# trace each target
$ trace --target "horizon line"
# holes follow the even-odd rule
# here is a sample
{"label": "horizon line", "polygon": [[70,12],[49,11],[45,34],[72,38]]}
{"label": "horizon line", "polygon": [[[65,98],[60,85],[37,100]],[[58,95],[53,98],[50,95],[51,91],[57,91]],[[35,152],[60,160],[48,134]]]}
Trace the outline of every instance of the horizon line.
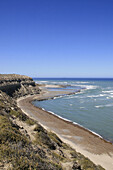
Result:
{"label": "horizon line", "polygon": [[65,79],[67,78],[70,79],[68,78],[72,79],[70,78],[79,79],[113,79],[113,77],[33,77],[32,75],[32,78],[58,78],[63,79],[61,78]]}

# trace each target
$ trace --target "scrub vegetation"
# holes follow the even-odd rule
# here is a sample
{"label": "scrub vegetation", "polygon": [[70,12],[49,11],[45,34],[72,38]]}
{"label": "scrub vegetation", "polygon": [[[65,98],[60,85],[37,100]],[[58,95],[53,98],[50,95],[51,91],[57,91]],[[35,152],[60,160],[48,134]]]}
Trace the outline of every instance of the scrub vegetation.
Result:
{"label": "scrub vegetation", "polygon": [[90,161],[90,160],[79,153],[78,153],[69,146],[63,142],[62,141],[57,135],[52,132],[49,132],[45,129],[36,121],[30,118],[26,115],[17,107],[16,100],[5,93],[1,91],[0,92],[0,169],[14,170],[27,169],[32,170],[30,169],[53,170],[60,170],[65,169],[69,170],[73,169],[96,170],[103,170],[102,166],[97,166]]}

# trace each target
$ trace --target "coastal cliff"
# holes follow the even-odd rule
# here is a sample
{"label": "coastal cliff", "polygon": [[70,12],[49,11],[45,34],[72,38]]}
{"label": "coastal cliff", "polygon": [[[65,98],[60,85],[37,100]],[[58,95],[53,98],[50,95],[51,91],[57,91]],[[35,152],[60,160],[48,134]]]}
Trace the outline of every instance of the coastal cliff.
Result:
{"label": "coastal cliff", "polygon": [[13,169],[16,170],[30,169],[53,170],[70,170],[72,169],[85,170],[89,169],[94,170],[103,170],[102,166],[97,166],[87,158],[82,155],[83,154],[78,153],[68,145],[61,140],[55,133],[48,131],[41,126],[36,120],[30,118],[24,113],[22,111],[17,105],[16,98],[30,94],[39,94],[40,91],[38,87],[32,79],[26,76],[14,75],[0,75],[0,169],[5,170]]}
{"label": "coastal cliff", "polygon": [[33,95],[31,94],[38,94],[40,90],[39,89],[39,88],[35,83],[32,78],[31,78],[27,76],[20,75],[14,74],[0,74],[0,90],[1,90],[10,96],[16,98],[24,96],[29,94]]}

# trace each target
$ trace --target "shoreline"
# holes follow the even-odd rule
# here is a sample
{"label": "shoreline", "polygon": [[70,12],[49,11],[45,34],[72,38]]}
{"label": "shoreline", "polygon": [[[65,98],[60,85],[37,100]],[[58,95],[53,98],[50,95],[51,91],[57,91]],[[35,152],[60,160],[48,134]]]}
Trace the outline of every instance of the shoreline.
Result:
{"label": "shoreline", "polygon": [[40,101],[47,100],[51,100],[57,98],[59,98],[65,96],[76,94],[77,93],[74,93],[70,94],[72,93],[69,94],[65,95],[67,94],[52,97],[52,98],[41,99],[37,100],[38,99],[31,101],[31,105],[32,104],[33,104],[33,106],[37,108],[42,110],[43,111],[47,112],[57,117],[58,118],[59,118],[67,122],[68,123],[73,123],[71,124],[76,125],[81,128],[87,131],[93,135],[94,135],[100,138],[106,142],[107,143],[109,143],[113,145],[113,143],[110,141],[106,139],[99,134],[83,126],[76,122],[74,122],[61,116],[60,116],[57,114],[51,111],[46,110],[43,108],[36,106],[32,103],[34,101]]}
{"label": "shoreline", "polygon": [[55,95],[57,94],[57,96],[62,94],[69,95],[69,90],[68,92],[62,91],[64,92],[44,91],[39,95],[35,95],[23,97],[18,99],[17,101],[18,105],[22,110],[25,113],[29,116],[39,121],[39,123],[45,127],[45,128],[55,132],[63,141],[69,144],[76,150],[84,155],[94,162],[95,164],[99,164],[105,168],[111,170],[109,169],[113,169],[113,146],[111,142],[104,140],[106,139],[101,138],[95,134],[88,130],[78,124],[69,121],[62,118],[57,115],[47,111],[43,110],[43,108],[39,108],[33,105],[32,102],[32,101],[37,100],[45,100],[56,97]]}
{"label": "shoreline", "polygon": [[[113,143],[111,141],[107,140],[97,133],[87,128],[86,128],[78,123],[72,121],[68,119],[62,117],[54,113],[55,112],[45,110],[44,108],[38,107],[34,105],[33,106],[39,109],[48,113],[49,114],[51,114],[57,118],[61,119],[62,120],[75,126],[79,126],[77,127],[80,128],[83,130],[87,131],[88,133],[92,133],[90,134],[96,136],[94,137],[98,137],[103,140],[104,140],[104,142],[108,143],[112,145],[113,145]],[[46,99],[44,100],[48,100],[50,99]],[[39,100],[37,101],[41,101],[43,100]],[[31,103],[33,102],[32,100]]]}
{"label": "shoreline", "polygon": [[51,111],[48,111],[43,108],[42,108],[35,106],[36,107],[51,114],[57,117],[58,118],[59,118],[67,122],[68,123],[70,123],[74,125],[79,127],[80,128],[81,128],[87,131],[93,135],[100,138],[106,142],[107,143],[109,143],[113,145],[113,143],[103,138],[102,136],[95,132],[90,130],[91,129],[86,128],[78,123],[72,121],[68,119],[62,117],[58,115]]}
{"label": "shoreline", "polygon": [[[77,90],[79,91],[69,93],[69,94],[58,95],[53,97],[50,97],[42,99],[37,99],[39,100],[36,99],[32,101],[31,100],[31,105],[32,103],[34,106],[35,107],[47,112],[54,115],[55,116],[65,121],[74,124],[72,125],[76,125],[81,128],[82,128],[87,131],[100,138],[106,142],[112,144],[113,146],[113,143],[110,141],[106,139],[99,134],[87,128],[76,122],[74,122],[70,120],[58,115],[55,113],[51,111],[45,110],[45,109],[34,105],[32,102],[35,101],[36,101],[51,100],[56,98],[60,98],[64,96],[73,95],[77,93],[81,92],[81,90]],[[46,91],[47,93],[47,90]]]}

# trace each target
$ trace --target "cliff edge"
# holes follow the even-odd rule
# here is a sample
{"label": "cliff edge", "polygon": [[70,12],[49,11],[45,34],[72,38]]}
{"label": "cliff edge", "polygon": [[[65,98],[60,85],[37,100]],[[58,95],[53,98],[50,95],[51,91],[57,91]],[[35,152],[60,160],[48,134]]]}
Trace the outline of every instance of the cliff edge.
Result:
{"label": "cliff edge", "polygon": [[29,94],[33,95],[31,94],[38,94],[40,90],[39,89],[39,88],[35,83],[32,78],[28,77],[28,76],[13,74],[0,74],[0,90],[4,92],[10,96],[16,98],[24,96]]}
{"label": "cliff edge", "polygon": [[26,76],[14,75],[0,75],[0,86],[1,90],[0,91],[0,170],[22,170],[26,169],[27,170],[35,169],[48,170],[89,170],[87,169],[94,170],[103,170],[102,166],[97,166],[87,158],[82,155],[63,142],[57,135],[52,132],[49,132],[45,129],[36,121],[30,118],[25,114],[22,111],[17,105],[15,98],[25,95],[30,94],[34,94],[39,93],[39,88],[35,84],[32,79]]}

